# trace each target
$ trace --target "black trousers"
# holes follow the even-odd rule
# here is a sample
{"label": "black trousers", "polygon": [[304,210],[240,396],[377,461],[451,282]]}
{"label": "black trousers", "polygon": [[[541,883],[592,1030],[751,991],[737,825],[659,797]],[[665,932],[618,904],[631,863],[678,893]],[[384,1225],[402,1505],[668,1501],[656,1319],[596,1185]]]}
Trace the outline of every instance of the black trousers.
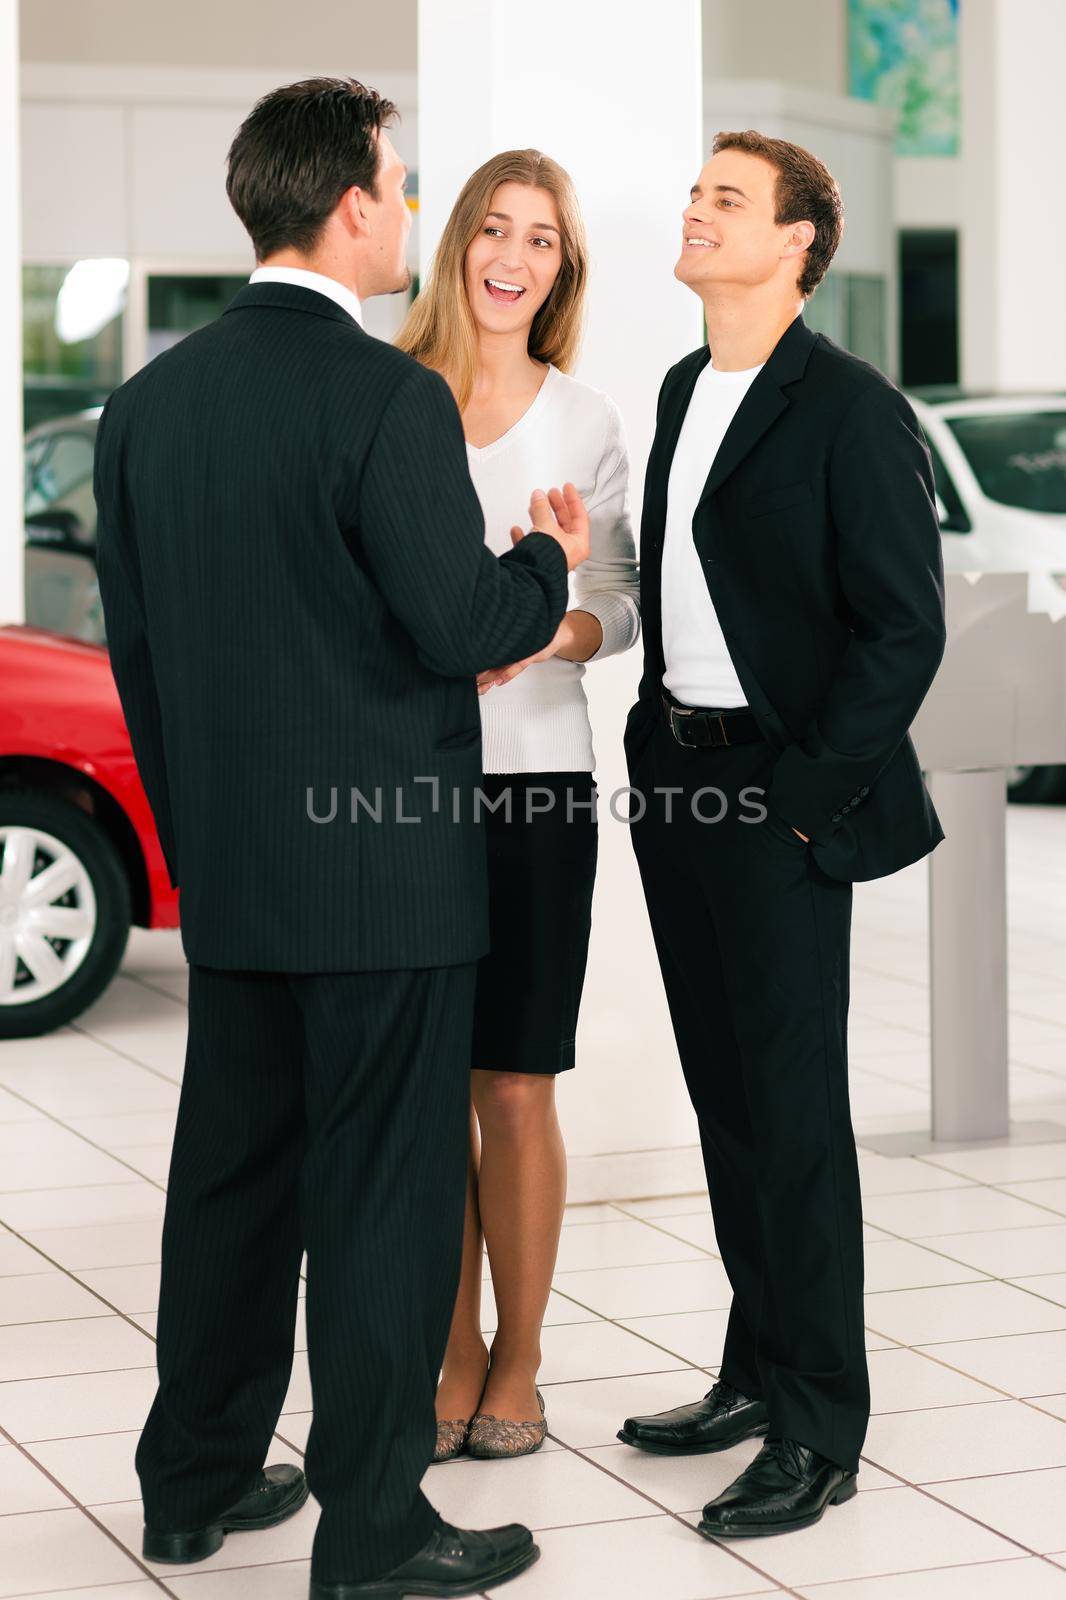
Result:
{"label": "black trousers", "polygon": [[312,1566],[320,1582],[361,1581],[384,1573],[420,1549],[439,1520],[419,1488],[435,1441],[434,1396],[458,1282],[465,1193],[471,1023],[476,966],[448,968],[310,976],[235,973],[191,967],[188,1052],[168,1188],[158,1333],[159,1390],[136,1453],[147,1523],[169,1531],[193,1530],[214,1518],[244,1494],[265,1460],[290,1380],[301,1257],[307,1251],[309,1361],[315,1413],[306,1455],[309,1483],[322,1508]]}
{"label": "black trousers", "polygon": [[767,1400],[771,1432],[792,1437],[849,1469],[856,1468],[869,1417],[869,1385],[864,1341],[862,1220],[857,1160],[848,1099],[846,1038],[852,887],[822,874],[804,843],[773,813],[758,817],[776,755],[764,741],[705,751],[684,749],[661,722],[631,766],[630,782],[646,799],[647,811],[632,833],[683,1070],[698,1120],[718,1245],[733,1291],[720,1375],[747,1395]]}

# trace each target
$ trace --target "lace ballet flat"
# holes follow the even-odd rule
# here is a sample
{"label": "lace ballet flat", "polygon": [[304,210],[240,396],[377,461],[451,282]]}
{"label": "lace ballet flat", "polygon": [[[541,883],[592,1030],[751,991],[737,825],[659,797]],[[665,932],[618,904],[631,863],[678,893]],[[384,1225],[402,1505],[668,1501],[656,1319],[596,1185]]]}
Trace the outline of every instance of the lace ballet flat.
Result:
{"label": "lace ballet flat", "polygon": [[499,1419],[490,1414],[478,1412],[470,1424],[465,1446],[467,1455],[479,1459],[515,1458],[533,1453],[542,1446],[547,1435],[544,1398],[538,1388],[536,1392],[541,1414],[540,1420],[521,1422]]}

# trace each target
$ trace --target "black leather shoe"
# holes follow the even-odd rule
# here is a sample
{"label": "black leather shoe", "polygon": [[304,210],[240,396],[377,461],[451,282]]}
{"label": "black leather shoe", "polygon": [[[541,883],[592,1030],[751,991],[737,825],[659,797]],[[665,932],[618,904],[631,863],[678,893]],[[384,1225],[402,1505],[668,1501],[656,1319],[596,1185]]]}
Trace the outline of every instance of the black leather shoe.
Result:
{"label": "black leather shoe", "polygon": [[654,1415],[628,1418],[616,1436],[622,1441],[650,1453],[673,1455],[709,1453],[725,1449],[746,1438],[765,1433],[768,1425],[767,1409],[764,1402],[747,1397],[720,1379],[701,1401]]}
{"label": "black leather shoe", "polygon": [[142,1551],[144,1558],[154,1563],[187,1564],[202,1561],[219,1550],[227,1533],[271,1528],[286,1520],[301,1508],[308,1499],[309,1490],[304,1473],[292,1464],[280,1464],[265,1468],[246,1495],[216,1521],[194,1532],[170,1533],[144,1526]]}
{"label": "black leather shoe", "polygon": [[443,1522],[417,1554],[382,1578],[350,1584],[324,1584],[311,1579],[310,1600],[400,1600],[403,1596],[467,1597],[517,1576],[536,1561],[540,1553],[529,1530],[522,1525],[510,1525],[488,1530],[464,1530]]}
{"label": "black leather shoe", "polygon": [[769,1438],[746,1470],[721,1494],[705,1506],[697,1531],[709,1538],[770,1535],[804,1528],[818,1521],[828,1504],[841,1504],[857,1493],[857,1475],[796,1441],[778,1437]]}

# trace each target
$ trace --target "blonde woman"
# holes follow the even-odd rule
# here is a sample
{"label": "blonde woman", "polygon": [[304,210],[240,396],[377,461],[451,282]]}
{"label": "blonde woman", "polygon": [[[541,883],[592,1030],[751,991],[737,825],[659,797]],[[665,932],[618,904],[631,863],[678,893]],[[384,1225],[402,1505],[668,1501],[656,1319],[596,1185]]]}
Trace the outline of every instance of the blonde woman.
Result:
{"label": "blonde woman", "polygon": [[[575,482],[589,511],[592,554],[576,576],[570,608],[548,648],[529,662],[505,663],[480,678],[485,790],[499,809],[486,812],[492,950],[479,967],[473,1044],[470,1172],[462,1276],[437,1398],[437,1458],[519,1456],[541,1447],[547,1427],[537,1383],[541,1329],[556,1259],[566,1193],[566,1156],[555,1111],[555,1076],[575,1066],[575,1030],[587,956],[597,849],[591,731],[583,686],[584,664],[630,648],[639,634],[638,577],[628,506],[628,460],[621,418],[610,398],[568,376],[577,358],[588,270],[584,227],[570,178],[555,162],[534,149],[499,154],[474,172],[459,196],[439,243],[432,274],[398,338],[400,348],[444,374],[462,414],[471,475],[483,506],[489,547],[504,546],[495,531],[509,526],[520,537],[530,483]],[[498,1314],[490,1353],[481,1332],[482,1234],[487,1248]]]}

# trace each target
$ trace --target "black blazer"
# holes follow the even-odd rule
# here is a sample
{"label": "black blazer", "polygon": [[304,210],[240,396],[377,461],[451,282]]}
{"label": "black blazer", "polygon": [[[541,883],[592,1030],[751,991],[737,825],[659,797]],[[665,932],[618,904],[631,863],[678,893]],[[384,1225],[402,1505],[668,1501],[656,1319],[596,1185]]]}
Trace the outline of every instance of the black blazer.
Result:
{"label": "black blazer", "polygon": [[[745,694],[766,738],[778,752],[768,804],[811,839],[815,859],[830,876],[861,881],[889,874],[929,853],[943,837],[908,731],[940,664],[945,642],[942,554],[929,451],[908,401],[877,369],[809,330],[799,316],[785,333],[744,397],[713,462],[693,520],[693,535],[709,591]],[[710,353],[704,346],[673,366],[663,384],[645,489],[641,536],[644,673],[625,733],[631,773],[659,713],[663,668],[660,583],[669,471],[689,399]]]}
{"label": "black blazer", "polygon": [[566,560],[556,541],[536,533],[500,560],[485,548],[483,514],[468,472],[461,422],[449,389],[440,377],[364,331],[329,298],[296,286],[264,284],[243,288],[221,319],[184,340],[117,390],[105,408],[97,442],[98,562],[113,671],[172,879],[180,883],[183,941],[190,960],[210,967],[305,972],[422,967],[471,961],[488,948],[484,833],[468,802],[482,772],[476,672],[534,654],[550,640],[567,604]]}

